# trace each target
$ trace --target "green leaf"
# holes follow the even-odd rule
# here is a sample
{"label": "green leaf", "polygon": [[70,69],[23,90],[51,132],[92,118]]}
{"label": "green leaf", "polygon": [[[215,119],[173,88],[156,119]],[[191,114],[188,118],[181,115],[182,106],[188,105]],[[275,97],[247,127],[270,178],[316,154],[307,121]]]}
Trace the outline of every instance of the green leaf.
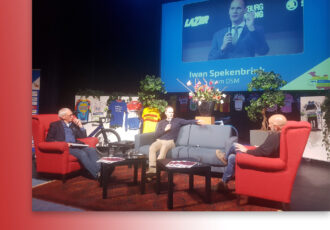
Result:
{"label": "green leaf", "polygon": [[281,77],[280,75],[273,72],[266,72],[262,70],[256,70],[254,73],[256,74],[248,85],[248,91],[252,91],[254,90],[259,91],[263,91],[262,95],[256,100],[251,101],[250,106],[245,107],[247,113],[250,120],[256,122],[263,118],[262,115],[262,110],[266,108],[266,109],[275,105],[279,106],[283,106],[285,97],[282,91],[279,91],[281,87],[283,87],[286,83]]}

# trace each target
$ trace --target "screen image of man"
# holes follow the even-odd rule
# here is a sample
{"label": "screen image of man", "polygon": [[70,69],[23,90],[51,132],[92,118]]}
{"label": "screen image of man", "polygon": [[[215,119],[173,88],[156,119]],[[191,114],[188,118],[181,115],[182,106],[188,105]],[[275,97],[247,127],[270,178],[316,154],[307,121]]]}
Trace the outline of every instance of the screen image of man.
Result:
{"label": "screen image of man", "polygon": [[229,16],[231,23],[231,25],[216,32],[213,36],[211,49],[208,56],[208,60],[222,59],[231,58],[250,57],[254,57],[256,54],[260,55],[264,55],[268,53],[269,47],[265,39],[264,35],[263,30],[255,25],[255,18],[253,12],[247,12],[246,6],[244,0],[232,0],[229,9]]}

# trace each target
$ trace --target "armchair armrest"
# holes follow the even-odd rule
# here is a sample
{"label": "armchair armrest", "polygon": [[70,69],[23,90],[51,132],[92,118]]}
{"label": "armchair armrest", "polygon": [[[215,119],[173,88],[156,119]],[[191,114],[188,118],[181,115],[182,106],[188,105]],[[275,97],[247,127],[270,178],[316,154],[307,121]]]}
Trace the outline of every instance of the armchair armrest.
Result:
{"label": "armchair armrest", "polygon": [[248,150],[253,150],[257,148],[256,146],[244,145]]}
{"label": "armchair armrest", "polygon": [[40,142],[38,146],[39,150],[43,152],[50,153],[62,153],[69,149],[68,144],[65,142]]}
{"label": "armchair armrest", "polygon": [[144,133],[135,135],[135,150],[138,150],[141,146],[148,145],[152,144],[155,140],[155,133],[153,132],[151,133]]}
{"label": "armchair armrest", "polygon": [[77,139],[83,142],[91,147],[95,148],[97,143],[99,142],[98,138],[94,137],[89,137],[85,138]]}
{"label": "armchair armrest", "polygon": [[278,158],[258,157],[248,154],[244,153],[240,153],[236,155],[236,164],[240,167],[242,168],[253,169],[261,171],[280,171],[286,168],[286,164],[282,159]]}

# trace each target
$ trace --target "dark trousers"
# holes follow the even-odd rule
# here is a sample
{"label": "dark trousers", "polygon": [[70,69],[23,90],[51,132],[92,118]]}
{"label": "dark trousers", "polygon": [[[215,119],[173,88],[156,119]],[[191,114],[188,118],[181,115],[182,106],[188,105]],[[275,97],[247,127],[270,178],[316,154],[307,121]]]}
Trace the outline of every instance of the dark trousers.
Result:
{"label": "dark trousers", "polygon": [[69,150],[70,154],[71,154],[77,158],[80,162],[90,173],[94,178],[97,178],[97,175],[100,170],[100,163],[95,162],[98,160],[98,155],[95,149],[90,147],[78,148],[71,147]]}

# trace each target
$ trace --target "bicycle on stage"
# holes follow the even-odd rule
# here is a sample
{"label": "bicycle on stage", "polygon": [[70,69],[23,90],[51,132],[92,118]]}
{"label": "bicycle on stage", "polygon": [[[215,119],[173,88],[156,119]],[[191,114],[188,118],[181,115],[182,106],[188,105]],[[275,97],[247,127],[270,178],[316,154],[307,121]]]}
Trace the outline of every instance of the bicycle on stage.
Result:
{"label": "bicycle on stage", "polygon": [[120,136],[119,135],[114,129],[110,128],[106,128],[104,127],[104,123],[106,123],[110,121],[110,117],[99,117],[99,121],[94,121],[84,122],[83,125],[87,124],[88,123],[99,123],[99,125],[87,136],[90,137],[97,137],[99,141],[97,145],[96,146],[97,151],[103,156],[109,155],[108,154],[109,148],[109,144],[113,142],[120,142],[121,140]]}

